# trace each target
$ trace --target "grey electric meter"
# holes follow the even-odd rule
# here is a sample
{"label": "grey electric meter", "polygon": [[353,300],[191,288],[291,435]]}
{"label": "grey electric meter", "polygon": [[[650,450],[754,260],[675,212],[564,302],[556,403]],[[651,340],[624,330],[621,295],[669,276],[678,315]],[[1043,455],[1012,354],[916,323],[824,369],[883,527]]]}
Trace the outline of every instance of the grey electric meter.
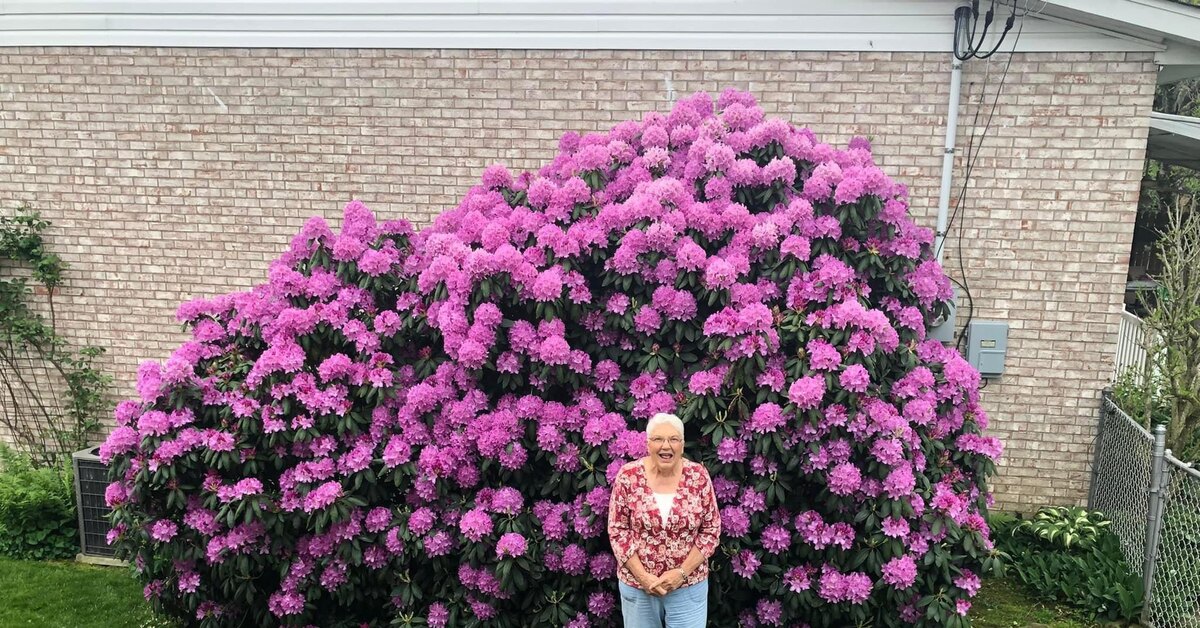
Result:
{"label": "grey electric meter", "polygon": [[1007,348],[1008,324],[1004,322],[972,320],[967,330],[968,361],[979,370],[982,376],[990,378],[998,377],[1003,373]]}

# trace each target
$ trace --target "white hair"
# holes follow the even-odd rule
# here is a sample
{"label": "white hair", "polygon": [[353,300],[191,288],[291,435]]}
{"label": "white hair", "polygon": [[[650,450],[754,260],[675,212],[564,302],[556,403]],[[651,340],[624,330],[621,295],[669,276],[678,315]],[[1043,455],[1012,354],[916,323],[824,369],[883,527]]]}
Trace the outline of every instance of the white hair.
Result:
{"label": "white hair", "polygon": [[647,422],[646,433],[648,437],[652,433],[654,429],[661,425],[666,424],[671,426],[676,429],[682,438],[684,434],[684,425],[680,418],[674,414],[664,413],[657,413]]}

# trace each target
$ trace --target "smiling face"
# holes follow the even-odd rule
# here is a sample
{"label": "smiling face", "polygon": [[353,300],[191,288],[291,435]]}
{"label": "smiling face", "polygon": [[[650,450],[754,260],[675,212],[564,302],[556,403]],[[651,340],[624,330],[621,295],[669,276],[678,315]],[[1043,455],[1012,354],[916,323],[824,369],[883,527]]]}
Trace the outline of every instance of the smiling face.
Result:
{"label": "smiling face", "polygon": [[653,464],[662,472],[671,471],[682,463],[683,435],[673,426],[668,423],[660,423],[648,435],[648,453]]}

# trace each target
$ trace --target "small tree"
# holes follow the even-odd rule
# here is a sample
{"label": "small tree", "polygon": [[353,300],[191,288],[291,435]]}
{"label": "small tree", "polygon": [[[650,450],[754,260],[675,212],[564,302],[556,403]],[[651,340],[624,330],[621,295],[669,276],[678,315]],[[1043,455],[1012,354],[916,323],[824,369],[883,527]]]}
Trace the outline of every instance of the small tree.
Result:
{"label": "small tree", "polygon": [[1148,393],[1162,395],[1170,410],[1167,444],[1173,450],[1186,453],[1193,444],[1200,426],[1200,216],[1194,211],[1195,197],[1183,197],[1167,208],[1167,226],[1162,230],[1157,249],[1163,268],[1157,278],[1159,288],[1152,303],[1146,302],[1148,313],[1144,321],[1147,350],[1147,372],[1146,385],[1154,389]]}

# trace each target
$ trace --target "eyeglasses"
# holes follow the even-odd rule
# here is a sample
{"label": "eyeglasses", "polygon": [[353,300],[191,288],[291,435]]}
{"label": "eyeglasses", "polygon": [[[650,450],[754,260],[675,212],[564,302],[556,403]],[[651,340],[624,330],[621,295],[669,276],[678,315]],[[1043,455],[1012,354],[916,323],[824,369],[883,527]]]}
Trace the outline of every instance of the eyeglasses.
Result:
{"label": "eyeglasses", "polygon": [[667,442],[674,446],[682,444],[683,440],[681,437],[673,436],[668,438],[660,437],[650,437],[649,442],[655,445],[661,446],[665,442]]}

